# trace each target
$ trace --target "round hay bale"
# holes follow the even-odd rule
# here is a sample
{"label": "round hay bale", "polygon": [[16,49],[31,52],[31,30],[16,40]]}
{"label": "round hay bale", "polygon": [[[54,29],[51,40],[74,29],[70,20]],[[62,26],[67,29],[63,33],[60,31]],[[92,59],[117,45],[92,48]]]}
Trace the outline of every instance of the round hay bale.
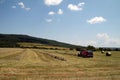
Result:
{"label": "round hay bale", "polygon": [[105,51],[101,51],[102,55],[104,52]]}
{"label": "round hay bale", "polygon": [[106,52],[106,56],[111,56],[111,52]]}

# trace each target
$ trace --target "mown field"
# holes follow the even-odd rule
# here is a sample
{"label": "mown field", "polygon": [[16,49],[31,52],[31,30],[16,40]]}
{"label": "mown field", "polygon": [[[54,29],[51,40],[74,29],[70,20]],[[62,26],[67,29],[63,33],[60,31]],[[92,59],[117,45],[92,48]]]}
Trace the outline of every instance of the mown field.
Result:
{"label": "mown field", "polygon": [[120,80],[120,52],[112,51],[112,56],[107,57],[105,54],[101,54],[100,52],[94,52],[94,57],[92,58],[84,58],[78,57],[75,55],[79,52],[72,50],[56,50],[38,49],[34,49],[10,48],[0,48],[0,80]]}

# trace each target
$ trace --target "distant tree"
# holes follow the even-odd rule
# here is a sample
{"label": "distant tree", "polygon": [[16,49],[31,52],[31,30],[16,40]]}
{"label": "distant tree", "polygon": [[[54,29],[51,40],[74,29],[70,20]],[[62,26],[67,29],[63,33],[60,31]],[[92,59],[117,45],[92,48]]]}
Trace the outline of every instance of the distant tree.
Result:
{"label": "distant tree", "polygon": [[102,51],[103,51],[103,48],[100,47],[99,50]]}
{"label": "distant tree", "polygon": [[108,51],[112,51],[112,49],[110,48],[105,49]]}
{"label": "distant tree", "polygon": [[76,48],[76,51],[81,51],[81,48]]}
{"label": "distant tree", "polygon": [[116,47],[115,51],[119,51],[118,47],[117,49]]}
{"label": "distant tree", "polygon": [[89,50],[93,50],[93,51],[97,49],[93,46],[89,45],[88,45],[87,49]]}

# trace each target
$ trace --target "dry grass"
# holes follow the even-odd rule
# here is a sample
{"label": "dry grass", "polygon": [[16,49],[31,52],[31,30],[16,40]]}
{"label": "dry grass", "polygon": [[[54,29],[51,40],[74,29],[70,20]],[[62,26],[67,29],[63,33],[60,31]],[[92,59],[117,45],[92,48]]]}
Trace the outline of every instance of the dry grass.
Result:
{"label": "dry grass", "polygon": [[61,47],[52,46],[38,43],[29,43],[24,42],[20,43],[17,43],[22,47],[27,47],[32,48],[36,47],[34,48],[45,49],[51,49],[56,50],[54,49],[63,50],[69,50],[69,48]]}
{"label": "dry grass", "polygon": [[[51,50],[33,49],[29,49],[11,48],[0,48],[0,80],[119,80],[120,78],[120,52],[116,52],[114,51],[112,52],[112,56],[108,57],[105,56],[105,54],[101,54],[100,52],[94,52],[94,57],[92,58],[83,58],[75,56],[77,53],[77,51],[63,50]],[[61,59],[57,59],[54,57],[49,56],[52,55],[65,59],[65,61],[59,60]]]}

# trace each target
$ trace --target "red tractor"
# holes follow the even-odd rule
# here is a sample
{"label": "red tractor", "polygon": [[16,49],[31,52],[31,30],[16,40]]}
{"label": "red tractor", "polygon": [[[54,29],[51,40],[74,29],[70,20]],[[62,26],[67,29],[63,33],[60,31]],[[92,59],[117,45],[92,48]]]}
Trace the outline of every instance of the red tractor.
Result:
{"label": "red tractor", "polygon": [[93,51],[89,50],[81,50],[78,54],[79,57],[93,57]]}

